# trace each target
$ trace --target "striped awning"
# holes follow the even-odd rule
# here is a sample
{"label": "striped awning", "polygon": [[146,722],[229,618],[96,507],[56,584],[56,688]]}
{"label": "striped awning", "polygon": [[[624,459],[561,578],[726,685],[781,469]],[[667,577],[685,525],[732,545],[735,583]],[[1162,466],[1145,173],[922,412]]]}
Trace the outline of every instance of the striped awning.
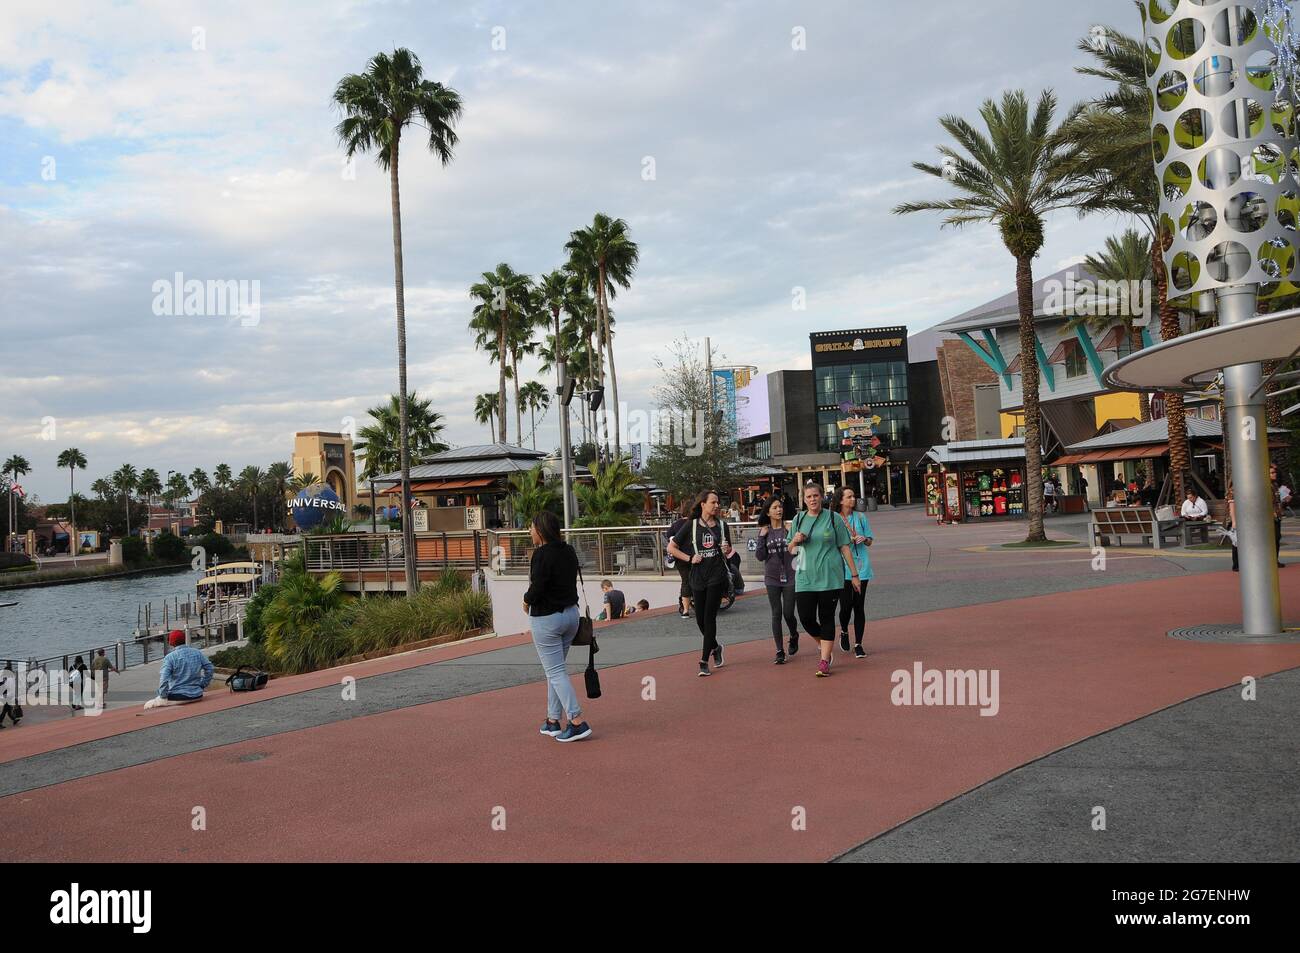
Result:
{"label": "striped awning", "polygon": [[[481,489],[492,485],[496,482],[494,477],[480,477],[482,478],[453,479],[438,481],[425,481],[411,484],[411,493],[438,493],[456,490]],[[402,491],[399,484],[379,492],[381,493],[398,495]]]}
{"label": "striped awning", "polygon": [[1154,458],[1166,455],[1169,451],[1169,443],[1163,443],[1097,450],[1065,455],[1048,464],[1052,466],[1099,463],[1118,460]]}

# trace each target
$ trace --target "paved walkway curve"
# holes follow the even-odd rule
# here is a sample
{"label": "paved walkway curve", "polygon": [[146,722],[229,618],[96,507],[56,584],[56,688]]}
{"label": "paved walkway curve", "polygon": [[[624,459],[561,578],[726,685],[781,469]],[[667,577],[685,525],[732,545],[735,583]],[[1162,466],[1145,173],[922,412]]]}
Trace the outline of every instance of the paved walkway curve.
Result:
{"label": "paved walkway curve", "polygon": [[[597,732],[591,741],[562,747],[536,734],[543,700],[531,646],[520,645],[361,680],[356,703],[342,703],[335,686],[176,722],[0,766],[0,819],[30,833],[0,847],[0,858],[57,860],[230,859],[827,860],[1030,761],[1209,691],[1300,665],[1300,645],[1206,645],[1175,642],[1162,634],[1169,627],[1220,618],[1235,603],[1235,576],[1205,573],[1192,588],[1180,577],[1108,586],[1104,600],[1089,589],[900,616],[872,623],[870,660],[838,659],[832,679],[812,679],[811,652],[784,667],[771,666],[764,599],[744,599],[723,618],[729,665],[710,680],[694,677],[698,638],[690,623],[662,617],[608,629],[601,658],[606,696],[588,707]],[[926,668],[999,670],[999,714],[984,718],[972,707],[902,707],[891,704],[892,674],[921,662]],[[189,822],[196,807],[204,808],[208,830],[195,833]],[[1300,593],[1288,590],[1287,614],[1300,616]]]}

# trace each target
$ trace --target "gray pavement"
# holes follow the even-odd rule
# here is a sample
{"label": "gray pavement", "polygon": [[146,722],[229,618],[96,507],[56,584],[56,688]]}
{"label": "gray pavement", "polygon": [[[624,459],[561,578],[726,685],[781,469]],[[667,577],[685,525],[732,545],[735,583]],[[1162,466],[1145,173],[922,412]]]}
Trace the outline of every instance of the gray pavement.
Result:
{"label": "gray pavement", "polygon": [[[1278,730],[1300,699],[1300,673],[1290,672],[1262,681],[1259,702],[1230,704],[1231,691],[1192,701],[1108,733],[1014,771],[852,851],[845,860],[910,859],[1124,859],[1144,844],[1126,837],[1113,857],[1101,832],[1090,839],[1089,812],[1096,803],[1107,807],[1110,825],[1145,823],[1152,832],[1151,852],[1186,850],[1189,842],[1226,852],[1263,850],[1248,837],[1241,844],[1220,844],[1212,831],[1242,832],[1241,817],[1227,809],[1236,802],[1252,805],[1280,845],[1300,844],[1294,822],[1274,809],[1297,779],[1294,740],[1279,745]],[[1106,570],[1096,571],[1087,546],[1051,551],[1005,550],[1000,543],[1024,539],[1024,522],[940,527],[913,509],[872,513],[874,581],[867,596],[868,618],[883,619],[947,608],[1227,569],[1229,553],[1121,547],[1109,551]],[[531,644],[439,661],[437,650],[429,650],[430,664],[358,680],[356,701],[344,701],[339,687],[323,688],[149,727],[0,765],[0,797],[196,751],[435,701],[541,681],[542,674]],[[599,665],[607,666],[697,651],[700,637],[694,624],[670,614],[626,622],[600,631]],[[742,599],[720,617],[719,632],[724,642],[770,640],[767,601],[762,593]],[[141,702],[152,694],[144,671],[113,685],[114,702]],[[1087,517],[1049,518],[1049,537],[1083,539]],[[1198,817],[1196,838],[1176,837],[1177,825],[1187,817]],[[575,650],[569,669],[576,674],[585,666],[586,650]],[[1289,520],[1287,546],[1295,546],[1295,524]],[[1073,828],[1075,814],[1083,802],[1080,831]],[[1222,694],[1222,711],[1206,710]],[[628,600],[639,598],[629,585]]]}
{"label": "gray pavement", "polygon": [[[1300,742],[1296,714],[1300,707],[1300,668],[1259,679],[1256,701],[1243,701],[1239,686],[1207,694],[1085,740],[1009,772],[876,837],[839,858],[843,862],[1294,862],[1300,859],[1300,818],[1296,793],[1300,788]],[[1093,830],[1094,811],[1104,807],[1106,830]]]}

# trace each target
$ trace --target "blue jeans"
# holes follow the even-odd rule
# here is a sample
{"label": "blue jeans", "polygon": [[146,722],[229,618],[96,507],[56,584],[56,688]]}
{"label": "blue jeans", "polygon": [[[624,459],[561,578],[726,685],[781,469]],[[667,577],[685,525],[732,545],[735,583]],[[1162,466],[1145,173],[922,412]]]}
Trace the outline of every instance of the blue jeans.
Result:
{"label": "blue jeans", "polygon": [[577,723],[581,721],[581,708],[564,660],[578,631],[579,615],[578,605],[574,605],[560,612],[530,618],[532,638],[548,682],[547,697],[548,719],[559,722],[563,711],[567,711],[570,722]]}

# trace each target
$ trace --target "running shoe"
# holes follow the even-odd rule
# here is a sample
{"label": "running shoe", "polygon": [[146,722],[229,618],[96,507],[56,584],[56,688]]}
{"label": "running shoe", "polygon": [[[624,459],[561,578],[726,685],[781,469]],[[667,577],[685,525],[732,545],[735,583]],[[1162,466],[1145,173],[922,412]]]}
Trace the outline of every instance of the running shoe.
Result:
{"label": "running shoe", "polygon": [[723,648],[723,644],[715,638],[715,648],[712,653],[712,655],[715,667],[720,668],[724,666]]}
{"label": "running shoe", "polygon": [[592,734],[592,729],[586,721],[579,724],[570,723],[563,731],[555,736],[555,740],[559,742],[567,742],[583,740]]}
{"label": "running shoe", "polygon": [[843,652],[848,653],[850,650],[849,634],[847,630],[843,629],[840,636],[840,646]]}
{"label": "running shoe", "polygon": [[788,640],[788,646],[787,655],[790,656],[797,654],[799,645],[799,641],[797,636],[791,636]]}
{"label": "running shoe", "polygon": [[711,675],[707,662],[700,662],[698,674],[699,677],[706,677]]}
{"label": "running shoe", "polygon": [[562,733],[562,725],[557,721],[553,722],[548,719],[543,725],[540,730],[540,734],[552,737],[557,736]]}
{"label": "running shoe", "polygon": [[861,659],[866,658],[867,654],[864,649],[862,643],[857,643],[854,648],[854,653],[856,658]]}
{"label": "running shoe", "polygon": [[786,654],[784,651],[778,650],[774,660],[774,664],[781,665],[785,664],[786,660]]}
{"label": "running shoe", "polygon": [[816,674],[819,677],[828,677],[830,674],[830,665],[828,661],[824,660],[819,660]]}

